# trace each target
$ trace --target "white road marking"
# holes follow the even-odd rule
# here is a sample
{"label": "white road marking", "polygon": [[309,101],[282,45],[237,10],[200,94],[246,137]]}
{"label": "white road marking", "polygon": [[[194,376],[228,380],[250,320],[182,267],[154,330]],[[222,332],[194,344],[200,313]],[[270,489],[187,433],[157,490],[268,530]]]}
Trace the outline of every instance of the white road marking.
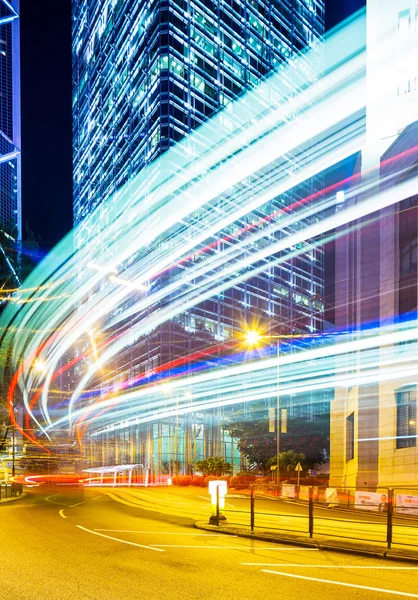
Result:
{"label": "white road marking", "polygon": [[65,504],[63,505],[67,506],[65,503],[52,500],[49,498],[60,495],[60,493],[56,493],[58,494],[51,495],[45,498],[45,500],[51,503],[62,504],[60,505]]}
{"label": "white road marking", "polygon": [[[261,547],[256,547],[254,548],[242,546],[207,546],[185,545],[181,545],[159,544],[152,544],[153,547],[160,547],[183,548],[206,549],[218,549],[222,550],[227,549],[235,549],[244,550],[248,549],[250,551],[256,550],[277,551],[288,550],[288,548],[283,548]],[[311,550],[317,550],[316,548]]]}
{"label": "white road marking", "polygon": [[126,505],[129,506],[137,508],[141,508],[141,505],[137,503],[130,502],[119,497],[115,495],[110,492],[105,492],[111,499],[115,501]]}
{"label": "white road marking", "polygon": [[162,552],[164,552],[164,550],[157,548],[128,541],[117,538],[103,534],[93,530],[88,529],[80,525],[77,525],[78,528],[95,535],[99,536],[115,541],[129,545],[130,545],[151,550]]}
{"label": "white road marking", "polygon": [[104,497],[102,496],[98,496],[93,498],[91,499],[94,500]]}
{"label": "white road marking", "polygon": [[[192,536],[215,537],[225,537],[225,534],[213,534],[209,533],[205,534],[183,533],[179,532],[154,532],[139,530],[124,530],[102,529],[94,529],[94,531],[114,532],[125,533],[137,533],[155,535],[171,535]],[[237,535],[229,535],[228,538],[237,538]]]}
{"label": "white road marking", "polygon": [[70,507],[75,507],[85,503],[84,500],[83,502],[75,503],[77,504],[70,505]]}
{"label": "white road marking", "polygon": [[249,566],[272,566],[279,567],[312,568],[323,568],[342,569],[346,568],[351,569],[370,569],[403,570],[418,570],[418,567],[392,566],[380,566],[372,565],[374,566],[340,565],[320,565],[316,564],[308,565],[304,564],[298,565],[294,564],[270,563],[250,563],[242,562],[238,564]]}
{"label": "white road marking", "polygon": [[410,598],[418,598],[418,594],[414,594],[410,593],[387,589],[348,583],[323,579],[292,574],[284,572],[275,571],[263,569],[262,572],[279,575],[287,577],[301,579],[309,581],[313,581],[321,583],[325,583],[347,587],[366,590],[379,592],[402,596]]}
{"label": "white road marking", "polygon": [[67,518],[64,514],[64,513],[62,508],[59,512],[59,514],[62,518],[66,519]]}

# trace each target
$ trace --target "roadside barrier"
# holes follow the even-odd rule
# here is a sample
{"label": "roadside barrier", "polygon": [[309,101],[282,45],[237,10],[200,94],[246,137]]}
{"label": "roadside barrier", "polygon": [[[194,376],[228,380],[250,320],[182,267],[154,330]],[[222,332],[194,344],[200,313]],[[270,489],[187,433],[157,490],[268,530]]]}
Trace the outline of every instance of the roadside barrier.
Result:
{"label": "roadside barrier", "polygon": [[21,496],[23,487],[22,484],[14,483],[9,483],[7,484],[0,484],[0,502],[9,498]]}
{"label": "roadside barrier", "polygon": [[225,508],[215,507],[212,523],[219,525],[218,517],[221,511],[229,525],[247,526],[252,533],[257,529],[286,532],[310,537],[322,536],[385,544],[389,550],[395,545],[399,546],[418,547],[418,488],[393,488],[355,489],[321,488],[317,486],[294,486],[292,491],[286,483],[266,486],[251,485],[249,492],[229,493],[226,498]]}

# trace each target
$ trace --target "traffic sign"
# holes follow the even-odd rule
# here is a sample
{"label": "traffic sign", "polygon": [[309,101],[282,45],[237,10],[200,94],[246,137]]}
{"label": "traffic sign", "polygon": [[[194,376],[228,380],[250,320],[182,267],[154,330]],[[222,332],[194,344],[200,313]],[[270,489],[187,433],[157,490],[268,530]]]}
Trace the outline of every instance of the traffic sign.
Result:
{"label": "traffic sign", "polygon": [[303,470],[300,462],[298,462],[295,468],[296,473],[297,472],[301,472]]}

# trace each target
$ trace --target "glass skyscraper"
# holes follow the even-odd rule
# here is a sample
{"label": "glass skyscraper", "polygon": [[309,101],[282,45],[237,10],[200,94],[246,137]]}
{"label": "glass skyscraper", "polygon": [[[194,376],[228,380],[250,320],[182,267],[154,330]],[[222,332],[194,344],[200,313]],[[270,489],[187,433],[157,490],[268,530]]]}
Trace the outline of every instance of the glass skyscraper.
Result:
{"label": "glass skyscraper", "polygon": [[[292,61],[299,51],[307,47],[313,49],[310,62],[304,63],[304,77],[307,82],[317,79],[320,60],[320,43],[324,26],[324,0],[239,1],[155,0],[140,3],[135,0],[73,0],[73,83],[74,220],[79,226],[78,243],[83,244],[83,227],[95,227],[88,217],[100,203],[105,218],[106,200],[145,167],[151,165],[149,177],[158,177],[158,163],[153,160],[181,139],[223,108],[221,122],[227,131],[231,125],[227,108],[231,101],[259,83],[267,74]],[[204,361],[226,354],[219,346],[236,338],[243,329],[255,322],[261,323],[269,333],[316,332],[323,327],[323,252],[318,248],[271,269],[267,259],[265,272],[180,315],[119,355],[113,369],[96,383],[107,389],[128,376],[133,379],[175,359],[211,348]],[[222,408],[167,421],[138,426],[117,426],[94,438],[101,440],[102,446],[94,451],[93,462],[148,462],[159,473],[174,455],[186,469],[205,456],[223,454],[230,462],[235,460],[233,444],[219,428]],[[238,228],[312,193],[315,183],[308,182],[234,224]],[[311,397],[306,403],[288,402],[292,414],[311,417],[316,408]],[[231,232],[225,230],[207,243],[226,239]],[[283,85],[292,93],[292,84],[283,72]],[[199,261],[199,253],[191,260]]]}
{"label": "glass skyscraper", "polygon": [[15,234],[17,238],[21,238],[21,182],[20,141],[20,67],[19,4],[18,0],[0,0],[0,152],[0,226]]}

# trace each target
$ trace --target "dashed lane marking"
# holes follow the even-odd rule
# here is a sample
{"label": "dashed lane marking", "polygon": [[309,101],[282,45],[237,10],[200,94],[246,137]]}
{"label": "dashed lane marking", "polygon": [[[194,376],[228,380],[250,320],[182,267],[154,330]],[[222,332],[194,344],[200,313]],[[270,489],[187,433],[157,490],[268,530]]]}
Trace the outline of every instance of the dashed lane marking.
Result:
{"label": "dashed lane marking", "polygon": [[133,546],[155,551],[164,552],[162,549],[150,546],[140,544],[132,542],[111,536],[106,535],[93,530],[91,530],[80,525],[77,525],[77,528],[92,534],[105,538],[118,542]]}
{"label": "dashed lane marking", "polygon": [[77,504],[70,505],[70,507],[75,507],[83,504],[86,502],[82,501],[84,502],[75,503]]}
{"label": "dashed lane marking", "polygon": [[64,513],[62,508],[59,512],[59,514],[62,518],[66,519],[67,518],[64,514]]}
{"label": "dashed lane marking", "polygon": [[401,596],[411,598],[418,598],[418,594],[414,594],[400,591],[361,585],[344,582],[322,579],[300,575],[293,574],[285,572],[263,569],[262,572],[287,577],[322,583],[365,590],[378,592]]}

